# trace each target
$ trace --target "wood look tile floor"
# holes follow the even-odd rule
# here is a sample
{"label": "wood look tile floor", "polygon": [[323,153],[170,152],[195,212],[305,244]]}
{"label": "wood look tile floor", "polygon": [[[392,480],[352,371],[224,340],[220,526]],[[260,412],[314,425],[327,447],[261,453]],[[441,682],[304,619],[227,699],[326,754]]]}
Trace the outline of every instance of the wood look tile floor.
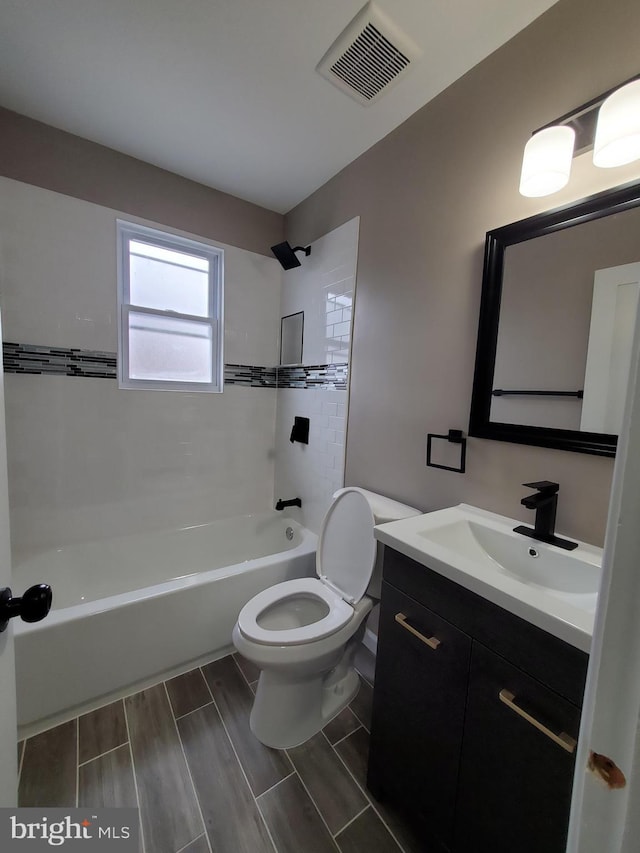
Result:
{"label": "wood look tile floor", "polygon": [[[415,853],[420,849],[408,829],[397,816],[373,799],[364,786],[372,699],[372,685],[361,676],[361,690],[352,703],[321,732],[297,748],[281,752],[264,747],[251,733],[248,722],[258,673],[251,663],[235,654],[149,688],[19,743],[19,805],[26,806],[139,807],[143,853],[365,853]],[[369,665],[359,667],[370,675]]]}

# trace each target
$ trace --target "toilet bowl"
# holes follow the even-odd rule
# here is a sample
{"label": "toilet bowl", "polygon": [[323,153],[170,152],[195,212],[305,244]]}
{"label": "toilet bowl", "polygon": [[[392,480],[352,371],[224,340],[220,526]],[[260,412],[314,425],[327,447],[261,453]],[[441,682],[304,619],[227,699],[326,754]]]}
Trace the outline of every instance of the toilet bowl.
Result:
{"label": "toilet bowl", "polygon": [[322,525],[316,556],[316,577],[290,580],[268,588],[251,599],[241,610],[233,632],[233,641],[238,652],[258,666],[261,671],[250,719],[251,730],[264,745],[276,748],[290,748],[302,743],[319,731],[353,699],[359,688],[359,679],[353,664],[356,651],[363,638],[367,617],[380,594],[382,550],[374,538],[374,525],[420,513],[417,509],[363,489],[349,487],[336,492]]}

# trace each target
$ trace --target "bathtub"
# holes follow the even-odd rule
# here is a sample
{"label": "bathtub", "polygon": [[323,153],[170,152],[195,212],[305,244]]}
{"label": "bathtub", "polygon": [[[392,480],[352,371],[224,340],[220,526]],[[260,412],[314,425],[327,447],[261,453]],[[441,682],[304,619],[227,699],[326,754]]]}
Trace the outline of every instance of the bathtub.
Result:
{"label": "bathtub", "polygon": [[224,653],[231,648],[231,633],[241,607],[259,591],[287,579],[314,575],[316,536],[289,518],[273,512],[241,517],[174,530],[126,536],[54,549],[24,558],[14,558],[13,575],[14,589],[22,591],[34,583],[48,582],[53,588],[53,608],[46,620],[31,625],[14,619],[18,716],[22,729],[40,721],[64,718],[67,711],[81,711],[126,691],[202,661]]}

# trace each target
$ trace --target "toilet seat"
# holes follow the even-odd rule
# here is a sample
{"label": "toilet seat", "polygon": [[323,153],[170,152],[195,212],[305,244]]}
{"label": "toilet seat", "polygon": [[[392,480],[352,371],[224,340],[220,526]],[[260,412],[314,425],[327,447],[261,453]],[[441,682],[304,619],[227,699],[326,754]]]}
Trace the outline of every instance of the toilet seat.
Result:
{"label": "toilet seat", "polygon": [[[336,632],[350,621],[354,612],[353,608],[328,586],[318,578],[302,578],[283,582],[271,587],[253,597],[240,611],[237,624],[241,632],[248,640],[267,645],[294,645],[308,643],[324,638]],[[310,596],[322,600],[327,606],[329,611],[326,616],[310,624],[294,628],[272,630],[261,627],[257,620],[268,607],[282,601],[301,596]]]}
{"label": "toilet seat", "polygon": [[[241,610],[238,619],[238,628],[245,638],[259,644],[285,646],[290,646],[308,643],[328,637],[346,625],[353,616],[354,607],[363,597],[369,584],[376,560],[377,544],[373,534],[375,519],[369,502],[362,490],[347,487],[337,492],[323,522],[316,554],[316,578],[305,578],[287,581],[268,588],[251,599]],[[326,604],[329,612],[323,617],[304,626],[282,629],[269,629],[258,624],[259,617],[268,607],[300,596],[315,597]]]}

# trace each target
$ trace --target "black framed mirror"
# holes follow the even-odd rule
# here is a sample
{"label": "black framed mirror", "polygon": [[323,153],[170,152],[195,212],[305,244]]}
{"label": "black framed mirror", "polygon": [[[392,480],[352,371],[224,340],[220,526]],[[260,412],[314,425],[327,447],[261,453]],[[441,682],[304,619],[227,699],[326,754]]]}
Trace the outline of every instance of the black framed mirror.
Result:
{"label": "black framed mirror", "polygon": [[640,183],[635,183],[587,197],[575,203],[489,231],[486,236],[482,292],[469,432],[471,436],[614,457],[624,398],[640,291]]}

